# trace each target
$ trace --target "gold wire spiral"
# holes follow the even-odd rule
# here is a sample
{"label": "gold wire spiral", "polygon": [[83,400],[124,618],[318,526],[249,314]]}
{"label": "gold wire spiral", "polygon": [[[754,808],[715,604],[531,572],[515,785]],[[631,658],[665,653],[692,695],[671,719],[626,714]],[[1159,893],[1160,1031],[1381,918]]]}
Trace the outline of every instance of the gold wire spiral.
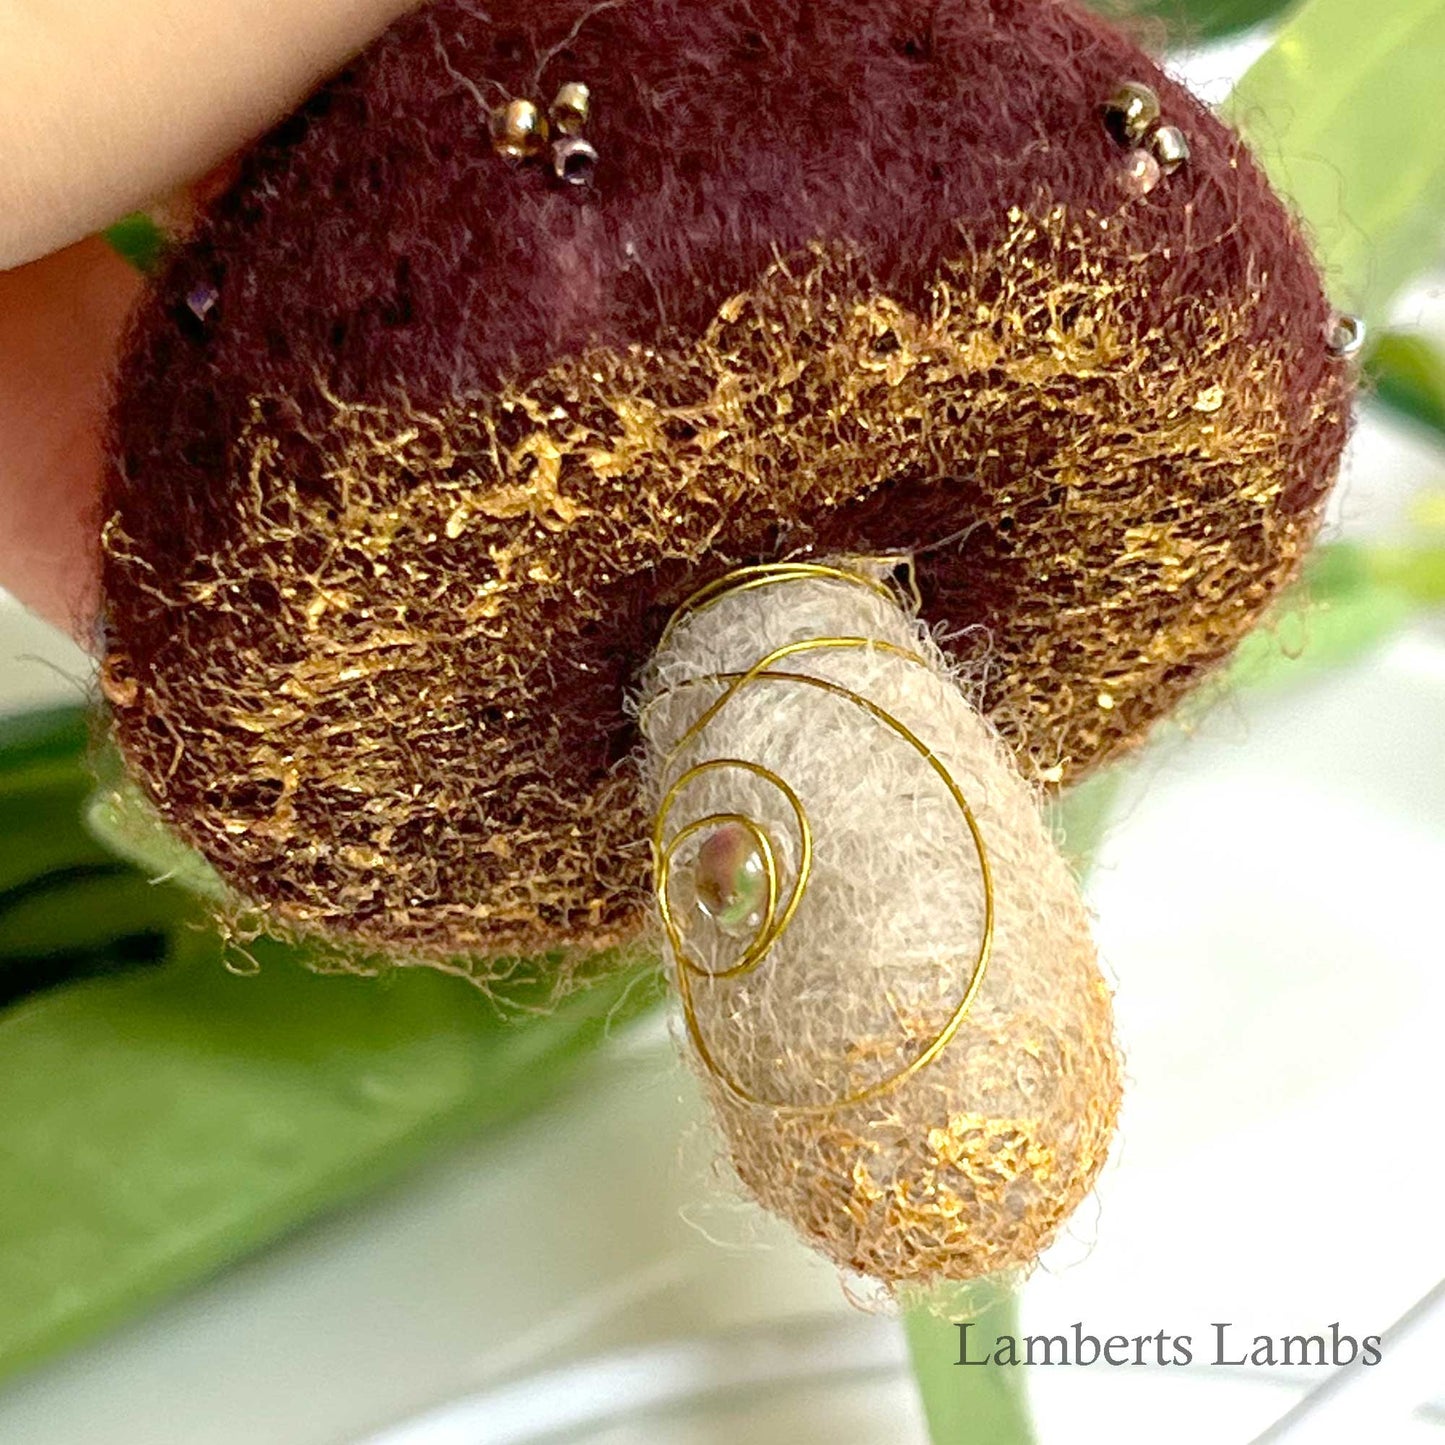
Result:
{"label": "gold wire spiral", "polygon": [[[800,797],[781,776],[760,764],[737,758],[710,758],[685,770],[667,789],[658,808],[652,836],[656,894],[663,928],[677,963],[678,987],[688,1034],[705,1068],[731,1093],[744,1102],[791,1115],[818,1115],[879,1098],[933,1062],[955,1037],[982,985],[992,948],[995,912],[993,882],[986,843],[970,804],[944,764],[916,734],[883,707],[842,684],[803,673],[777,670],[778,662],[812,652],[851,649],[875,649],[932,671],[923,655],[883,639],[839,636],[800,640],[775,649],[743,672],[716,673],[683,680],[650,701],[643,715],[678,687],[725,683],[723,692],[699,715],[665,755],[663,773],[743,689],[763,681],[815,688],[857,707],[911,747],[939,777],[964,818],[979,865],[984,895],[984,919],[978,951],[963,995],[938,1034],[910,1062],[872,1084],[832,1100],[811,1104],[762,1098],[751,1092],[719,1063],[708,1044],[696,1014],[692,979],[695,975],[715,984],[758,968],[792,921],[805,894],[813,863],[813,828]],[[682,847],[703,831],[730,823],[743,827],[762,860],[767,896],[754,935],[737,962],[723,969],[709,969],[690,956],[670,895],[675,861]],[[699,778],[722,769],[739,769],[763,780],[784,796],[798,827],[799,855],[794,880],[779,908],[782,886],[775,849],[763,826],[736,812],[717,812],[692,820],[667,837],[668,819],[683,792]],[[865,587],[895,603],[895,592],[880,578],[834,564],[791,562],[739,568],[701,589],[679,607],[664,630],[662,647],[681,622],[736,592],[809,579],[832,580]],[[909,594],[916,604],[917,592],[908,558],[854,558],[858,564],[908,565]]]}

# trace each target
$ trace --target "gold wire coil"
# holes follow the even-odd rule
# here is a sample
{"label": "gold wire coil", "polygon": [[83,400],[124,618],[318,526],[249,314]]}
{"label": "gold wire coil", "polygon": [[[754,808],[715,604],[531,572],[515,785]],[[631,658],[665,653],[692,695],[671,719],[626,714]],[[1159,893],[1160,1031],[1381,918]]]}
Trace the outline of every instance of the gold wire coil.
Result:
{"label": "gold wire coil", "polygon": [[[739,567],[701,587],[678,606],[664,628],[658,647],[659,651],[669,642],[678,625],[689,617],[706,610],[729,595],[801,580],[816,579],[836,580],[865,587],[890,601],[896,601],[895,592],[883,578],[836,564],[800,561],[785,561]],[[887,572],[902,570],[907,578],[907,594],[910,605],[915,612],[922,606],[912,556],[905,554],[880,554],[873,556],[859,556],[846,559],[858,566],[872,566]]]}
{"label": "gold wire coil", "polygon": [[[980,868],[984,908],[980,944],[963,995],[938,1033],[912,1060],[884,1078],[833,1100],[806,1103],[758,1097],[720,1064],[703,1033],[693,998],[694,976],[713,986],[748,973],[761,965],[791,923],[804,896],[814,861],[814,832],[806,809],[796,791],[778,774],[759,763],[737,758],[710,758],[685,770],[668,787],[658,808],[651,839],[657,902],[663,928],[677,965],[677,983],[688,1035],[704,1067],[734,1096],[747,1103],[791,1115],[821,1115],[882,1097],[934,1061],[956,1036],[983,983],[993,944],[995,910],[994,889],[987,845],[970,804],[945,765],[913,731],[879,704],[842,684],[804,673],[778,670],[779,662],[813,652],[872,648],[932,671],[923,655],[883,639],[839,636],[801,640],[778,647],[744,671],[711,674],[682,680],[649,702],[642,716],[678,688],[707,684],[725,686],[721,694],[696,718],[663,758],[662,775],[744,689],[761,682],[811,687],[857,707],[912,748],[941,780],[964,820]],[[755,932],[736,964],[711,970],[691,957],[670,894],[679,850],[700,833],[728,823],[741,825],[757,848],[763,864],[766,898]],[[794,878],[779,908],[782,886],[776,852],[764,826],[737,812],[717,812],[692,820],[668,836],[668,820],[684,791],[700,778],[723,769],[741,769],[774,787],[788,803],[798,828],[798,860]],[[823,563],[788,562],[740,568],[700,589],[676,610],[663,633],[664,646],[681,622],[734,593],[798,580],[821,579],[862,586],[896,603],[896,595],[884,581],[848,567]],[[909,558],[847,559],[863,565],[907,566],[910,594],[918,597]]]}

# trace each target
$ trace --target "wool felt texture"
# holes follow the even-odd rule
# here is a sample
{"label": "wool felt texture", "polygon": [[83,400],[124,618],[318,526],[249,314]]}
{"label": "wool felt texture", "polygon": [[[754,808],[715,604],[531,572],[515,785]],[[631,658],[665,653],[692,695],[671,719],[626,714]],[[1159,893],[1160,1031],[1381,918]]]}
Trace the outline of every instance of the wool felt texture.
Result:
{"label": "wool felt texture", "polygon": [[[545,0],[504,21],[463,0],[443,0],[403,21],[250,152],[159,277],[135,319],[118,381],[104,507],[105,685],[120,747],[165,819],[202,851],[267,926],[429,960],[625,944],[647,918],[647,820],[624,701],[680,599],[729,567],[778,556],[891,551],[915,555],[925,616],[984,677],[982,703],[1030,777],[1064,785],[1130,746],[1228,651],[1298,568],[1346,434],[1350,373],[1322,344],[1329,309],[1305,243],[1238,139],[1107,23],[1059,0],[782,0],[769,4]],[[493,151],[487,111],[511,96],[546,101],[570,79],[592,88],[593,184],[563,186],[542,163],[512,166]],[[1101,103],[1124,78],[1150,83],[1191,146],[1189,162],[1142,197],[1121,185],[1128,154],[1102,121]]]}
{"label": "wool felt texture", "polygon": [[[1121,1091],[1109,992],[1100,974],[1080,892],[1007,748],[974,707],[933,638],[890,597],[848,580],[802,576],[730,591],[679,620],[649,668],[640,716],[647,744],[649,793],[660,812],[673,973],[682,997],[693,1055],[732,1162],[747,1191],[837,1262],[898,1288],[1027,1269],[1091,1186],[1106,1155]],[[707,876],[707,846],[736,816],[758,827],[776,858],[778,928],[762,910],[749,928],[723,928],[697,885]],[[930,1057],[961,1005],[962,1023]]]}

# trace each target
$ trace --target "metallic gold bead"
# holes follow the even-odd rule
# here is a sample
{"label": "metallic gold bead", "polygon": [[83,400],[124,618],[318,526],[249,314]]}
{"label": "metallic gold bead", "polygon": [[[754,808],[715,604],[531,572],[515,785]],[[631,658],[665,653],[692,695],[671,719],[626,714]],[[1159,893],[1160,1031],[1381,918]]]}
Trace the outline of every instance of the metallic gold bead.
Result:
{"label": "metallic gold bead", "polygon": [[1326,344],[1332,354],[1339,357],[1351,357],[1360,351],[1366,338],[1366,324],[1362,318],[1347,313],[1333,312],[1326,325]]}
{"label": "metallic gold bead", "polygon": [[590,112],[590,90],[586,84],[574,81],[563,84],[557,92],[549,109],[549,115],[553,128],[561,134],[567,136],[579,134],[587,124]]}
{"label": "metallic gold bead", "polygon": [[598,154],[589,142],[578,136],[569,136],[553,143],[552,152],[553,169],[557,179],[571,185],[582,186],[591,182],[598,160]]}
{"label": "metallic gold bead", "polygon": [[1105,116],[1111,130],[1122,144],[1137,144],[1160,117],[1160,104],[1157,94],[1149,87],[1139,82],[1127,81],[1120,85],[1105,104]]}
{"label": "metallic gold bead", "polygon": [[549,131],[547,122],[536,105],[529,100],[513,99],[493,113],[493,146],[496,151],[509,160],[522,161],[540,154],[546,143]]}
{"label": "metallic gold bead", "polygon": [[1154,130],[1149,138],[1149,146],[1164,175],[1170,175],[1189,159],[1190,151],[1187,139],[1181,130],[1171,125],[1161,125]]}
{"label": "metallic gold bead", "polygon": [[1137,198],[1145,196],[1157,186],[1161,177],[1161,169],[1159,163],[1149,151],[1137,147],[1126,154],[1123,165],[1116,178],[1122,190],[1130,197]]}

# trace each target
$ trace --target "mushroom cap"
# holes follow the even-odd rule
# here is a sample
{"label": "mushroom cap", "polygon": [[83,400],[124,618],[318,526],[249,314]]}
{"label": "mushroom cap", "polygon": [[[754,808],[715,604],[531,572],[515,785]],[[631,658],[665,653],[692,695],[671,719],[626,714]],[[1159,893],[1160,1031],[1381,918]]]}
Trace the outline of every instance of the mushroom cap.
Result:
{"label": "mushroom cap", "polygon": [[[255,147],[166,264],[135,317],[117,384],[104,511],[105,685],[121,750],[164,816],[272,926],[410,958],[449,960],[623,944],[646,923],[649,834],[625,701],[675,605],[731,567],[784,556],[911,553],[924,613],[982,679],[982,703],[1029,777],[1065,785],[1131,746],[1229,651],[1299,566],[1346,433],[1351,374],[1323,345],[1328,305],[1307,245],[1237,138],[1105,21],[1057,0],[777,0],[769,4],[537,0],[520,19],[494,23],[463,0],[444,0],[406,18]],[[590,88],[585,137],[598,156],[586,185],[561,180],[547,156],[511,162],[496,149],[490,111],[512,99],[546,106],[569,81]],[[1190,156],[1148,191],[1101,107],[1126,79],[1152,86]]]}

